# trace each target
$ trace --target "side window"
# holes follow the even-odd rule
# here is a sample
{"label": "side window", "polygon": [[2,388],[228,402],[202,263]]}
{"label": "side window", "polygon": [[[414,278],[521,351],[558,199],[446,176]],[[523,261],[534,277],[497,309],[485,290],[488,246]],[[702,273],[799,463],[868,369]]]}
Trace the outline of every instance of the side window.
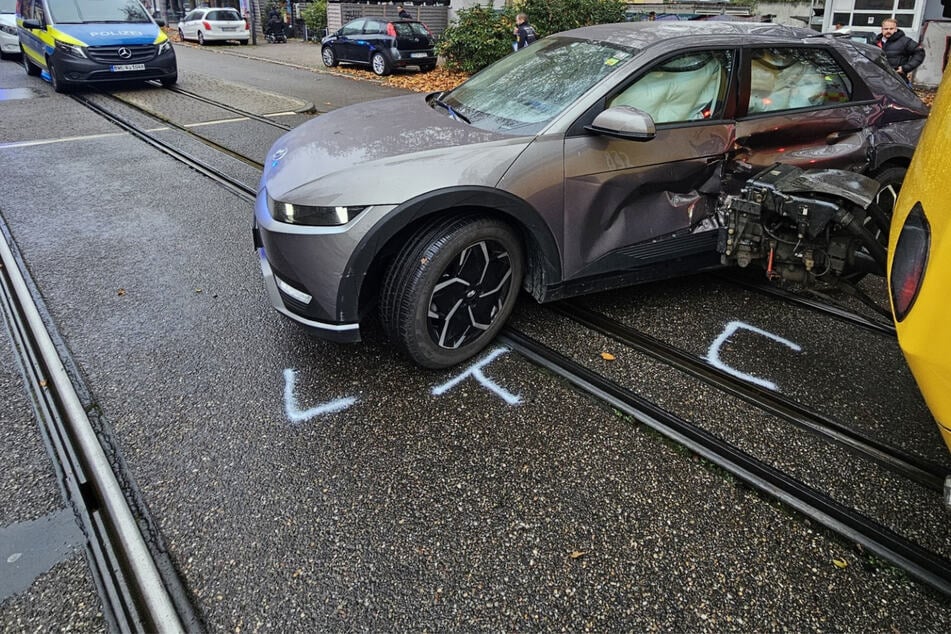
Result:
{"label": "side window", "polygon": [[34,0],[22,0],[21,10],[21,14],[24,19],[36,19],[42,21],[43,15],[39,5],[39,3],[35,3]]}
{"label": "side window", "polygon": [[852,95],[852,83],[848,76],[828,52],[820,49],[800,48],[773,48],[751,49],[750,84],[750,97],[747,111],[751,114],[803,108],[818,107],[833,103],[848,102]]}
{"label": "side window", "polygon": [[191,11],[188,15],[183,18],[183,21],[192,21],[197,20],[199,16],[198,15],[199,11]]}
{"label": "side window", "polygon": [[729,70],[734,56],[731,51],[719,50],[684,53],[665,60],[654,67],[628,87],[608,101],[607,106],[628,105],[649,113],[657,124],[711,119],[722,116],[728,85]]}
{"label": "side window", "polygon": [[363,30],[364,34],[377,34],[383,32],[383,28],[381,23],[373,20],[368,20],[365,25]]}
{"label": "side window", "polygon": [[361,20],[356,20],[344,26],[342,30],[342,35],[349,36],[357,35],[362,34],[364,26],[366,20],[360,19]]}

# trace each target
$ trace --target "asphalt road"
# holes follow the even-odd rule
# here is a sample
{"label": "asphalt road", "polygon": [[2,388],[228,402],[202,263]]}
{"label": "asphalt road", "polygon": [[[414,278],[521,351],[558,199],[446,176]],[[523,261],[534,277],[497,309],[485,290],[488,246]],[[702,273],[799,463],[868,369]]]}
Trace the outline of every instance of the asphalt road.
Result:
{"label": "asphalt road", "polygon": [[[481,371],[491,384],[461,368],[443,372],[420,371],[395,355],[378,335],[361,345],[341,346],[314,339],[269,309],[250,241],[251,205],[100,119],[10,62],[1,62],[0,89],[27,89],[0,103],[0,210],[138,488],[150,510],[198,613],[209,631],[448,630],[949,631],[950,602],[640,426],[599,405],[513,353],[491,348]],[[728,351],[728,362],[776,385],[784,392],[949,465],[947,454],[893,342],[701,277],[589,298],[586,303],[703,355],[730,322],[742,322],[796,343],[804,354],[762,337],[744,338]],[[622,354],[604,370],[682,414],[714,424],[721,434],[810,480],[839,487],[842,498],[885,516],[946,555],[951,539],[937,499],[856,471],[849,457],[781,427],[636,355]],[[256,47],[179,48],[183,86],[233,100],[257,92],[265,113],[277,98],[332,107],[392,94],[394,90],[305,68],[314,48],[293,44],[257,47],[282,64],[246,58]],[[22,523],[54,517],[64,506],[4,345],[0,419],[3,424],[3,577],[11,566],[4,541]],[[75,549],[66,549],[28,586],[1,598],[2,629],[101,629],[92,588]],[[611,344],[522,300],[514,324],[579,358],[596,358]],[[238,122],[221,134],[248,135]],[[251,139],[263,152],[274,138]]]}

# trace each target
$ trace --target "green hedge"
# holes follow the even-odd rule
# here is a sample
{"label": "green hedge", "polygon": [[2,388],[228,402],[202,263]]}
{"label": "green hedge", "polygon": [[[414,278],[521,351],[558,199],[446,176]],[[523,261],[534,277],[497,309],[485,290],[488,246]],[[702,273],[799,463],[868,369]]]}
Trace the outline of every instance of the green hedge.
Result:
{"label": "green hedge", "polygon": [[512,52],[516,14],[524,11],[528,16],[528,20],[540,37],[566,30],[588,25],[623,21],[626,5],[618,0],[521,0],[501,10],[494,10],[491,5],[477,5],[458,11],[456,20],[446,28],[437,46],[437,52],[445,58],[447,68],[473,73]]}
{"label": "green hedge", "polygon": [[301,12],[301,18],[306,26],[309,34],[313,37],[320,35],[327,26],[327,0],[314,0],[305,7]]}

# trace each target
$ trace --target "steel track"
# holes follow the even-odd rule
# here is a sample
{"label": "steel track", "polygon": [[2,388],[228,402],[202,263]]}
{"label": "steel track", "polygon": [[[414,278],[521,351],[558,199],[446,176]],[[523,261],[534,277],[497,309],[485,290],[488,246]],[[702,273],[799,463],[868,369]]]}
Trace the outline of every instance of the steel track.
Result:
{"label": "steel track", "polygon": [[828,416],[775,392],[739,379],[696,356],[572,302],[562,302],[549,306],[555,311],[586,327],[601,333],[757,407],[811,432],[840,444],[890,470],[935,491],[942,492],[947,471],[941,466],[862,434]]}
{"label": "steel track", "polygon": [[[804,484],[747,454],[698,427],[681,419],[514,330],[506,327],[501,339],[532,362],[558,375],[589,394],[629,415],[729,472],[755,488],[775,498],[907,572],[913,577],[951,597],[951,562],[830,498],[823,493]],[[242,197],[253,200],[255,191],[186,154],[179,151],[142,130],[97,106],[84,103],[121,127],[162,151],[213,179]],[[903,457],[897,461],[887,458],[882,464],[905,462],[910,466],[905,475],[932,488],[938,476],[933,465],[922,464],[913,457]],[[888,335],[888,329],[863,317],[841,311],[833,316]],[[876,446],[842,431],[839,441],[851,446]],[[829,425],[827,434],[835,438],[841,434],[835,425]],[[869,455],[890,453],[885,447],[870,450]],[[775,403],[769,407],[770,411],[784,409],[788,404]]]}
{"label": "steel track", "polygon": [[735,476],[750,486],[791,507],[825,527],[856,543],[905,571],[911,576],[947,596],[951,596],[951,561],[895,533],[888,528],[843,505],[821,492],[764,463],[697,426],[666,411],[629,390],[584,367],[512,328],[502,330],[501,340],[535,364],[562,378],[584,392],[653,429]]}
{"label": "steel track", "polygon": [[[288,131],[292,130],[292,126],[280,123],[266,116],[246,111],[181,88],[177,86],[172,86],[164,89],[175,93],[216,107],[239,115],[246,118],[260,122]],[[152,82],[157,85],[157,82]]]}
{"label": "steel track", "polygon": [[[253,203],[256,197],[256,190],[242,182],[207,164],[187,153],[178,149],[154,135],[102,107],[83,96],[74,94],[70,96],[79,103],[162,152],[198,171],[239,196]],[[192,137],[202,139],[189,131],[184,131]]]}
{"label": "steel track", "polygon": [[199,631],[203,630],[137,492],[124,469],[121,459],[116,457],[100,425],[98,429],[90,419],[92,405],[84,405],[77,389],[87,395],[56,331],[45,323],[52,322],[33,298],[38,295],[22,264],[4,220],[0,217],[0,307],[23,379],[64,499],[70,505],[85,537],[84,547],[89,568],[102,603],[104,619],[113,632],[170,632]]}
{"label": "steel track", "polygon": [[[884,320],[872,319],[845,309],[828,302],[820,301],[782,288],[774,284],[754,282],[735,275],[720,274],[716,277],[725,282],[786,301],[868,330],[892,337],[896,336],[896,330],[893,324]],[[856,290],[853,294],[868,305],[870,301]],[[883,311],[882,307],[872,306],[878,313]]]}

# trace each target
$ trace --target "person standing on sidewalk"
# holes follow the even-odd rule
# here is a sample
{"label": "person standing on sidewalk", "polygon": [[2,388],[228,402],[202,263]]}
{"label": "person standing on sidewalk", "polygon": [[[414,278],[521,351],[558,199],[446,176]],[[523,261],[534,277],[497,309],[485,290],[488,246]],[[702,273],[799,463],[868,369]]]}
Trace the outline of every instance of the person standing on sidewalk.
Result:
{"label": "person standing on sidewalk", "polygon": [[910,84],[908,75],[922,63],[925,57],[925,52],[918,42],[906,35],[898,26],[897,21],[893,18],[885,18],[881,24],[881,32],[877,37],[875,43],[884,53],[888,63],[894,69]]}
{"label": "person standing on sidewalk", "polygon": [[538,39],[537,34],[533,27],[529,24],[527,14],[523,13],[519,13],[516,17],[516,27],[514,31],[516,38],[513,49],[518,50],[524,48]]}

